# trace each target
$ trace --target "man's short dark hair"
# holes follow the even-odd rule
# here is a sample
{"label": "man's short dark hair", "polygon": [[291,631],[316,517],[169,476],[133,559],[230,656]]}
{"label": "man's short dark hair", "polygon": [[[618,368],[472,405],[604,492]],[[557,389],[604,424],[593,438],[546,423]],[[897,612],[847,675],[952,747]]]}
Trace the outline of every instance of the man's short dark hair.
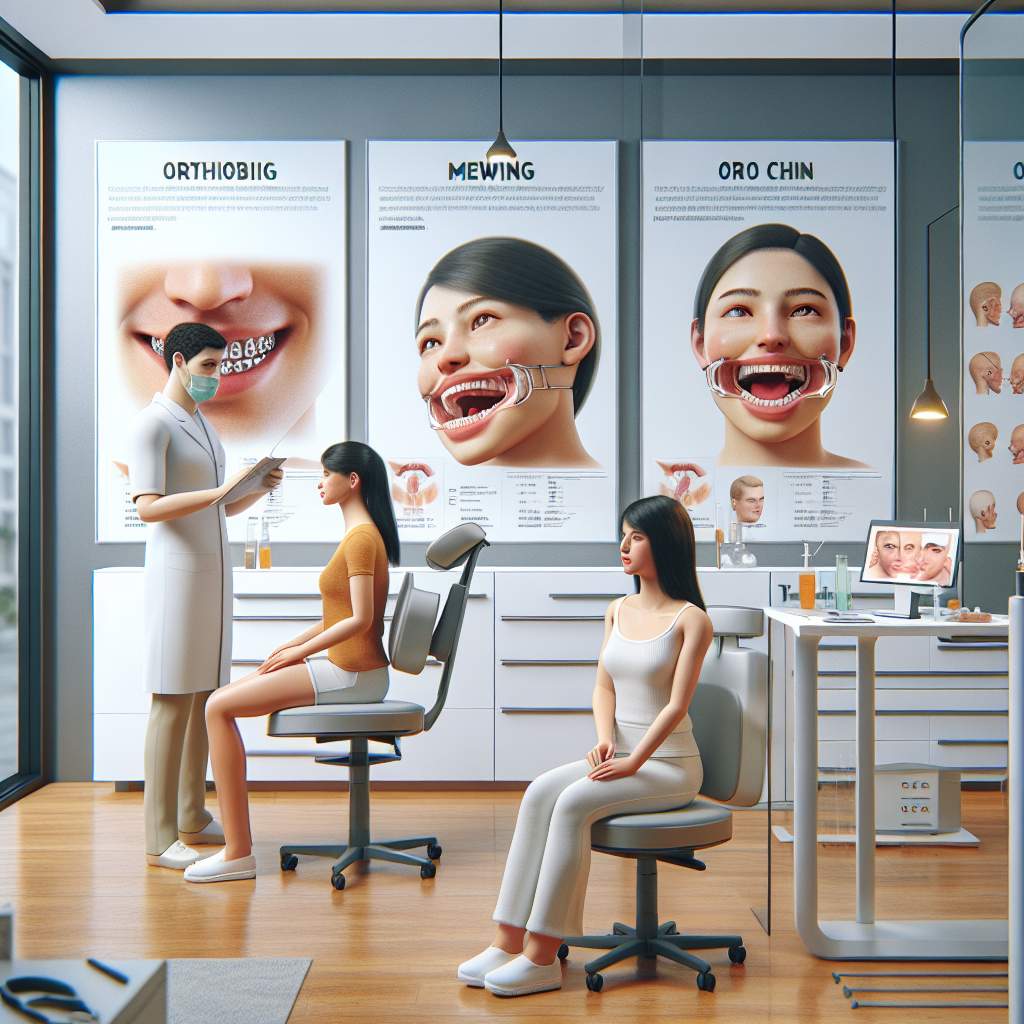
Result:
{"label": "man's short dark hair", "polygon": [[222,350],[227,346],[226,340],[218,331],[202,323],[181,323],[171,329],[164,340],[163,357],[169,372],[173,367],[173,357],[176,352],[181,352],[186,364],[204,349],[211,348]]}

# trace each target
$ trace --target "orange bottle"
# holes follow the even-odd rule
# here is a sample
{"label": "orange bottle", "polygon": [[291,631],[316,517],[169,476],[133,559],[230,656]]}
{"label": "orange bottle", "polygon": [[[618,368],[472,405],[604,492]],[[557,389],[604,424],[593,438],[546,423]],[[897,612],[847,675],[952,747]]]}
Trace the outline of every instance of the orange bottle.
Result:
{"label": "orange bottle", "polygon": [[811,610],[815,609],[816,582],[816,577],[813,571],[808,572],[804,571],[799,576],[799,589],[800,605],[801,609]]}

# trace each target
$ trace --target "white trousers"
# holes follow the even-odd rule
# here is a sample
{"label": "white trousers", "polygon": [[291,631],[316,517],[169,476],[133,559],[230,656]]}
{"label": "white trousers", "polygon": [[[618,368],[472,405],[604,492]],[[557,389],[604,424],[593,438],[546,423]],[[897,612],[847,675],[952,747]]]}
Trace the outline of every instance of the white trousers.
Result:
{"label": "white trousers", "polygon": [[536,778],[527,789],[522,800],[493,920],[540,934],[557,937],[582,934],[582,916],[590,865],[591,825],[599,819],[621,813],[655,812],[685,806],[695,798],[704,779],[700,755],[680,758],[649,758],[634,775],[608,781],[589,780],[590,767],[584,759],[552,769]]}

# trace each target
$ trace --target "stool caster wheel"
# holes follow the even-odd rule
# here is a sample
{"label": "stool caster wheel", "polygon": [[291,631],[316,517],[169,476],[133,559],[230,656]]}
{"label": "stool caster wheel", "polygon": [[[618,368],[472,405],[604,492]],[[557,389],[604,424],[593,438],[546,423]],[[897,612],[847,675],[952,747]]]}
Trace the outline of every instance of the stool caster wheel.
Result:
{"label": "stool caster wheel", "polygon": [[740,945],[728,948],[728,955],[731,962],[738,965],[745,962],[747,952],[744,946]]}
{"label": "stool caster wheel", "polygon": [[331,883],[334,889],[338,891],[344,890],[346,883],[345,875],[341,872],[332,874]]}
{"label": "stool caster wheel", "polygon": [[296,869],[298,862],[298,856],[291,854],[282,854],[280,858],[280,866],[282,871],[285,872],[293,871]]}
{"label": "stool caster wheel", "polygon": [[715,988],[716,980],[714,975],[710,971],[697,974],[696,979],[697,987],[702,991],[713,992]]}
{"label": "stool caster wheel", "polygon": [[603,977],[600,973],[596,973],[587,974],[586,979],[586,986],[588,990],[596,993],[601,991],[603,987]]}
{"label": "stool caster wheel", "polygon": [[566,943],[562,943],[559,947],[557,953],[558,959],[563,961],[567,959],[569,955],[569,947]]}
{"label": "stool caster wheel", "polygon": [[422,879],[429,879],[435,877],[436,873],[436,867],[433,863],[421,866],[420,873]]}
{"label": "stool caster wheel", "polygon": [[440,859],[443,851],[441,846],[435,843],[427,846],[427,856],[432,860]]}
{"label": "stool caster wheel", "polygon": [[670,923],[666,929],[664,935],[677,935],[679,934],[677,926],[673,923]]}

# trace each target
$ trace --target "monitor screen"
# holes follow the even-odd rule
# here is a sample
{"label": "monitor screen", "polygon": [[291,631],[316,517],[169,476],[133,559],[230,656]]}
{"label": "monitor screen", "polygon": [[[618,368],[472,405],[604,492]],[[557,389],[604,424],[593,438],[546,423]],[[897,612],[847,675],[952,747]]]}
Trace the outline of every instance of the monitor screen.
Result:
{"label": "monitor screen", "polygon": [[960,524],[932,524],[874,520],[870,524],[861,577],[862,582],[906,584],[913,586],[951,588],[955,585],[960,549]]}

